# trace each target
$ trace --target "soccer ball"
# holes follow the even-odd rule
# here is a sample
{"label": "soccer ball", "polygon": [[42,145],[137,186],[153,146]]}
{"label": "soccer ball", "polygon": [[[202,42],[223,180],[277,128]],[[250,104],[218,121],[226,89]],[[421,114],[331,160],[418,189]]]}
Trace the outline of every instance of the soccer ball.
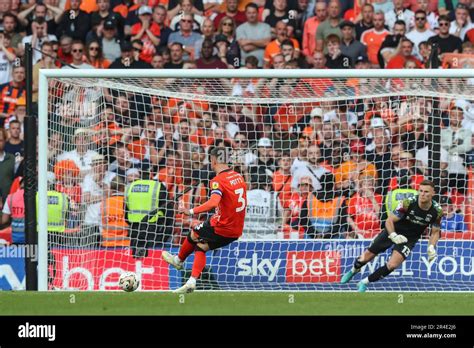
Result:
{"label": "soccer ball", "polygon": [[121,274],[118,284],[121,289],[127,292],[131,292],[136,290],[138,287],[140,283],[135,273],[131,272],[126,272]]}

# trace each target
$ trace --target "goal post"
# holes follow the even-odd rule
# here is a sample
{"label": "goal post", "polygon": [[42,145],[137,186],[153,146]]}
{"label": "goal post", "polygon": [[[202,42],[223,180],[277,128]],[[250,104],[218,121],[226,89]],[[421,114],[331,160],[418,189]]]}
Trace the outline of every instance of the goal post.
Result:
{"label": "goal post", "polygon": [[[474,73],[472,69],[430,70],[414,69],[392,70],[74,70],[40,70],[39,82],[38,159],[38,290],[115,290],[120,272],[133,271],[142,279],[141,290],[167,290],[176,288],[190,271],[190,259],[184,271],[176,271],[161,261],[161,250],[177,250],[187,230],[200,220],[193,221],[177,215],[178,204],[186,204],[186,188],[191,187],[190,201],[201,202],[208,197],[207,149],[219,142],[233,149],[229,164],[244,172],[250,192],[247,208],[249,220],[242,239],[225,248],[208,253],[208,264],[197,289],[226,290],[297,290],[349,291],[354,287],[338,284],[341,276],[382,228],[383,210],[388,202],[387,195],[403,185],[412,190],[422,178],[433,180],[449,201],[464,218],[462,231],[444,231],[439,244],[437,263],[433,266],[426,263],[426,237],[422,238],[401,269],[377,284],[374,289],[382,291],[474,291],[474,228],[472,224],[472,181],[468,151],[458,154],[433,139],[443,141],[442,128],[449,124],[450,110],[459,110],[466,121],[463,128],[474,130]],[[132,234],[130,226],[122,244],[104,244],[110,226],[115,226],[104,209],[108,198],[117,195],[110,187],[127,188],[138,179],[163,181],[167,192],[167,210],[172,211],[155,231],[148,222],[142,233]],[[67,222],[65,237],[48,238],[48,189],[66,194],[69,204],[64,212]],[[138,258],[132,255],[133,238],[146,238],[148,257]],[[366,266],[363,273],[367,274],[387,260],[386,252]],[[306,226],[300,225],[302,199],[306,201],[308,211]],[[306,197],[299,186],[308,181],[313,190]],[[334,210],[337,224],[322,213]],[[104,161],[104,172],[99,172],[94,161]],[[87,150],[80,157],[74,151],[78,145]],[[281,174],[284,161],[289,161],[288,174]],[[326,204],[328,195],[334,200],[333,210]],[[360,212],[360,204],[368,205],[369,213]],[[267,198],[275,201],[271,209],[266,209]],[[394,147],[399,147],[396,159],[391,157]],[[185,142],[182,127],[189,127]],[[364,229],[377,220],[377,227]],[[90,191],[99,184],[101,192]],[[125,169],[121,167],[122,149]],[[154,234],[164,234],[160,240]],[[436,177],[443,172],[447,177]]]}

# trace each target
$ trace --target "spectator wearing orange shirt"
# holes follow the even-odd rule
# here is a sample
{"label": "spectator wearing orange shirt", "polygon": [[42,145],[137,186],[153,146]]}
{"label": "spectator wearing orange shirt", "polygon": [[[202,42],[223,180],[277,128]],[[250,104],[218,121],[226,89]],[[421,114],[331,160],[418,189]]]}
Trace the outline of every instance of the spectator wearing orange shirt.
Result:
{"label": "spectator wearing orange shirt", "polygon": [[165,184],[170,197],[172,200],[175,196],[175,193],[178,188],[183,182],[183,171],[181,158],[177,152],[170,151],[167,155],[166,162],[166,167],[162,168],[159,172],[154,178]]}
{"label": "spectator wearing orange shirt", "polygon": [[14,66],[12,72],[12,80],[11,82],[0,85],[0,117],[6,117],[10,115],[14,112],[16,104],[19,98],[24,95],[25,89],[25,68],[22,66]]}
{"label": "spectator wearing orange shirt", "polygon": [[247,19],[244,11],[240,11],[238,8],[239,2],[238,0],[227,0],[226,2],[225,0],[226,6],[225,11],[217,14],[217,15],[213,20],[214,26],[216,29],[219,28],[220,21],[225,17],[229,17],[233,19],[236,25],[236,27],[244,23]]}
{"label": "spectator wearing orange shirt", "polygon": [[311,17],[307,19],[304,25],[302,44],[303,50],[303,54],[306,58],[307,62],[312,65],[314,62],[313,55],[316,50],[316,34],[318,25],[322,22],[327,18],[327,6],[325,2],[317,2],[314,8],[315,16]]}
{"label": "spectator wearing orange shirt", "polygon": [[357,140],[352,143],[350,149],[350,159],[342,163],[334,172],[336,187],[341,187],[346,188],[359,181],[359,178],[363,175],[377,178],[377,170],[374,164],[368,162],[365,158],[365,146],[362,141]]}
{"label": "spectator wearing orange shirt", "polygon": [[[266,46],[264,54],[264,68],[268,69],[272,66],[273,62],[273,57],[276,55],[281,53],[281,45],[284,41],[288,39],[288,25],[282,21],[278,21],[275,28],[276,34],[276,39],[272,41]],[[293,42],[295,50],[294,58],[298,58],[299,56],[300,47],[298,41],[292,38],[290,40]]]}
{"label": "spectator wearing orange shirt", "polygon": [[[406,60],[403,68],[406,69],[417,69],[422,68],[417,64],[416,60],[412,59],[407,59],[409,60]],[[412,87],[416,86],[416,82],[413,82]]]}
{"label": "spectator wearing orange shirt", "polygon": [[113,12],[120,14],[124,19],[126,19],[129,13],[138,9],[140,6],[135,3],[135,1],[123,0],[119,4],[113,7]]}
{"label": "spectator wearing orange shirt", "polygon": [[86,50],[83,58],[84,62],[92,66],[97,69],[107,69],[111,65],[110,61],[104,58],[102,48],[98,40],[94,40],[89,42],[86,46]]}
{"label": "spectator wearing orange shirt", "polygon": [[72,37],[65,35],[59,39],[59,43],[58,58],[62,61],[66,63],[71,64],[72,62]]}
{"label": "spectator wearing orange shirt", "polygon": [[351,197],[348,203],[348,222],[353,232],[348,235],[355,238],[371,239],[380,232],[381,227],[380,214],[383,202],[383,196],[375,192],[375,182],[374,177],[367,175],[362,175],[358,185],[358,192]]}
{"label": "spectator wearing orange shirt", "polygon": [[290,202],[292,193],[291,190],[291,166],[292,162],[289,153],[284,152],[281,156],[278,162],[279,169],[273,173],[273,191],[277,192],[281,205],[284,209],[288,209]]}
{"label": "spectator wearing orange shirt", "polygon": [[471,29],[466,32],[465,41],[468,41],[474,44],[474,28]]}
{"label": "spectator wearing orange shirt", "polygon": [[137,40],[141,40],[143,42],[143,46],[142,51],[140,55],[140,59],[148,63],[150,63],[154,54],[156,53],[156,48],[160,43],[160,26],[156,23],[151,20],[152,13],[153,13],[152,9],[148,6],[143,6],[138,10],[138,14],[140,22],[133,25],[131,29],[131,34],[132,36],[131,41]]}
{"label": "spectator wearing orange shirt", "polygon": [[[186,176],[183,179],[183,184],[179,186],[176,193],[181,195],[178,200],[178,206],[190,209],[194,206],[198,206],[206,201],[207,197],[206,187],[195,178]],[[175,242],[178,242],[188,234],[191,227],[195,225],[200,221],[192,218],[181,213],[176,213],[174,217],[175,224],[174,225],[174,234]],[[205,214],[200,215],[203,220]]]}
{"label": "spectator wearing orange shirt", "polygon": [[406,38],[402,38],[399,47],[400,47],[399,51],[400,53],[391,58],[386,67],[388,69],[401,69],[405,67],[405,63],[409,60],[415,62],[418,68],[422,67],[421,63],[416,57],[412,55],[413,44],[410,40]]}
{"label": "spectator wearing orange shirt", "polygon": [[212,118],[210,113],[206,112],[202,114],[202,118],[198,122],[198,126],[196,132],[190,136],[190,141],[194,143],[198,144],[202,147],[206,148],[214,143],[214,133],[212,128],[213,124]]}
{"label": "spectator wearing orange shirt", "polygon": [[64,193],[71,199],[71,221],[68,221],[69,227],[77,227],[78,222],[79,206],[78,206],[82,201],[82,189],[80,183],[80,170],[73,160],[66,159],[58,162],[54,167],[54,171],[56,182],[56,191]]}
{"label": "spectator wearing orange shirt", "polygon": [[391,33],[385,28],[385,22],[384,15],[381,11],[374,14],[373,24],[374,22],[374,28],[364,31],[362,35],[360,40],[367,48],[367,53],[370,63],[375,67],[379,67],[378,60],[378,53],[383,42],[386,36]]}
{"label": "spectator wearing orange shirt", "polygon": [[411,8],[411,10],[415,12],[416,11],[422,7],[421,1],[426,2],[426,7],[429,12],[439,11],[438,10],[438,6],[440,11],[446,9],[441,9],[441,4],[439,4],[438,0],[421,0],[423,1],[417,0],[404,0],[403,6],[406,8]]}
{"label": "spectator wearing orange shirt", "polygon": [[[115,116],[112,105],[107,105],[101,115],[101,120],[93,129],[96,133],[93,139],[98,145],[99,150],[105,151],[108,147],[114,144],[121,139],[124,132],[120,126],[115,120]],[[101,153],[104,155],[107,153]]]}

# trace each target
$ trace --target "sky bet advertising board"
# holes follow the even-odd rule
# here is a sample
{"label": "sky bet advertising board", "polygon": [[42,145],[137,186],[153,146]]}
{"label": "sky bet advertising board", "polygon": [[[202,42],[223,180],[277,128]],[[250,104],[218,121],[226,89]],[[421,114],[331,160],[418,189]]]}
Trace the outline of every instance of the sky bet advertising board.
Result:
{"label": "sky bet advertising board", "polygon": [[[304,240],[300,241],[246,241],[236,242],[224,248],[207,253],[207,263],[200,289],[251,290],[355,290],[357,281],[367,276],[387,261],[389,256],[388,252],[381,254],[363,268],[361,275],[356,275],[353,281],[345,285],[339,284],[340,278],[352,265],[356,257],[362,253],[369,244],[369,241],[313,241]],[[161,260],[161,250],[151,250],[147,259],[133,259],[127,249],[108,250],[104,249],[93,250],[87,249],[62,249],[52,251],[55,261],[54,272],[50,269],[52,276],[51,288],[68,290],[118,290],[117,279],[123,271],[134,271],[141,278],[141,290],[163,290],[174,289],[182,285],[182,281],[189,277],[193,259],[192,255],[188,260],[184,271],[177,271]],[[437,249],[438,257],[435,263],[429,265],[426,252],[427,241],[419,242],[402,266],[384,279],[371,285],[369,290],[440,291],[474,291],[474,241],[461,240],[453,241],[439,241]],[[0,247],[0,290],[22,290],[25,284],[24,255],[18,252],[15,246]]]}

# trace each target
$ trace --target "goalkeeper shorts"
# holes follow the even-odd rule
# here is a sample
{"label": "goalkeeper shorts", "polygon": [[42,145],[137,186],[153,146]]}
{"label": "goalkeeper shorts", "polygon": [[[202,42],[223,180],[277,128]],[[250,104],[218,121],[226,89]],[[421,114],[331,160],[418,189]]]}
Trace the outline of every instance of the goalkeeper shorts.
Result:
{"label": "goalkeeper shorts", "polygon": [[407,243],[399,244],[394,244],[389,237],[387,232],[388,231],[384,230],[374,239],[368,249],[371,252],[377,255],[385,251],[393,245],[393,250],[397,251],[406,259],[410,254],[419,239],[420,238],[412,238],[414,237],[408,238]]}

